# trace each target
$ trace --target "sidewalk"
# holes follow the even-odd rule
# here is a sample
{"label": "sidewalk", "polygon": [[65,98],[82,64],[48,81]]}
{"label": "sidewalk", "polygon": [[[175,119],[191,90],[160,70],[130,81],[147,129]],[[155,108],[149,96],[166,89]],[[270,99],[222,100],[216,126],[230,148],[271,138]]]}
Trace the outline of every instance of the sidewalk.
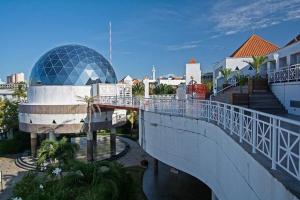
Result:
{"label": "sidewalk", "polygon": [[25,174],[26,170],[23,169],[16,166],[15,164],[15,160],[17,156],[18,155],[12,155],[14,156],[4,157],[0,157],[0,170],[2,171],[3,175],[3,191],[0,191],[0,200],[6,200],[10,198],[11,196],[12,189],[15,183],[20,180],[23,176]]}

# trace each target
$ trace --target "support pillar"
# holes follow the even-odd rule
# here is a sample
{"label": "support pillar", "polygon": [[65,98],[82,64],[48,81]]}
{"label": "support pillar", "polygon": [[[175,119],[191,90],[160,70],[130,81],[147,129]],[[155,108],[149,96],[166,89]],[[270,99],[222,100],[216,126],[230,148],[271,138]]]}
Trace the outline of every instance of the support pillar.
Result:
{"label": "support pillar", "polygon": [[49,132],[49,135],[48,136],[50,141],[56,141],[56,137],[54,132]]}
{"label": "support pillar", "polygon": [[87,135],[87,161],[89,162],[93,161],[93,134],[92,132],[88,132]]}
{"label": "support pillar", "polygon": [[158,173],[158,160],[154,158],[154,175],[157,175]]}
{"label": "support pillar", "polygon": [[31,148],[31,153],[32,157],[36,157],[37,149],[37,133],[30,133]]}
{"label": "support pillar", "polygon": [[116,128],[111,128],[110,140],[110,144],[111,156],[115,156],[116,154]]}
{"label": "support pillar", "polygon": [[143,83],[144,81],[144,92],[145,94],[144,95],[145,99],[149,98],[149,79],[148,78],[144,79]]}

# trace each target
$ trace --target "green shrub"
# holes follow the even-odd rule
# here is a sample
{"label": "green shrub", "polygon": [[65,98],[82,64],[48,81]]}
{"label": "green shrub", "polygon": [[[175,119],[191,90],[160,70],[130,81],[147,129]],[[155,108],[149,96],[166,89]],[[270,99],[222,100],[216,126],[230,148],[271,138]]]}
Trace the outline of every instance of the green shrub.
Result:
{"label": "green shrub", "polygon": [[22,152],[30,148],[30,138],[29,134],[24,133],[20,132],[15,132],[14,135],[13,139],[5,140],[1,140],[0,143],[0,156],[2,156],[8,154],[13,154]]}
{"label": "green shrub", "polygon": [[43,172],[30,172],[26,175],[23,178],[19,183],[17,183],[13,190],[13,197],[20,197],[24,200],[53,200],[67,200],[71,199],[78,200],[105,200],[109,199],[114,200],[136,200],[136,189],[134,181],[124,168],[120,164],[113,162],[105,162],[85,163],[73,160],[63,167],[61,174],[57,176],[52,174],[53,166],[49,166],[47,171]]}

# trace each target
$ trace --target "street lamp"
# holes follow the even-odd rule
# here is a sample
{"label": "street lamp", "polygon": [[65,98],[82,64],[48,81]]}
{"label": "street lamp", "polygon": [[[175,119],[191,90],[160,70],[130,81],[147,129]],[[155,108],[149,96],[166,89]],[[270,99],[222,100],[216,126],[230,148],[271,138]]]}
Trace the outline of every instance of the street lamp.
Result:
{"label": "street lamp", "polygon": [[192,86],[192,100],[194,97],[194,80],[193,76],[189,77],[191,78]]}

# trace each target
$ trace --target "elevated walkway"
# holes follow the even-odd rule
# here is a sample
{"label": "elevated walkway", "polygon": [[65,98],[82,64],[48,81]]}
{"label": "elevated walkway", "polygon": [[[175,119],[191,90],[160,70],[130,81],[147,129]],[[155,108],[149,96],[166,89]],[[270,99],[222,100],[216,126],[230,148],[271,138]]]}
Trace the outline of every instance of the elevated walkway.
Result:
{"label": "elevated walkway", "polygon": [[[300,123],[299,121],[233,105],[215,101],[185,100],[182,101],[173,99],[127,99],[112,101],[113,98],[98,100],[99,106],[103,105],[112,106],[124,106],[129,109],[138,109],[143,113],[140,113],[140,143],[143,148],[147,150],[147,144],[154,142],[158,142],[161,146],[156,146],[156,155],[159,160],[159,154],[161,147],[165,146],[167,142],[175,140],[181,143],[184,142],[184,138],[179,139],[173,138],[154,138],[150,140],[147,136],[149,132],[148,128],[152,127],[167,126],[159,116],[164,115],[168,118],[180,118],[180,120],[169,124],[168,128],[181,132],[181,135],[189,136],[189,134],[194,134],[200,131],[203,137],[207,137],[214,131],[218,132],[218,138],[223,134],[231,136],[235,144],[243,148],[238,148],[231,152],[231,154],[237,154],[238,152],[244,155],[241,159],[246,155],[248,155],[258,162],[260,166],[267,170],[268,178],[270,182],[266,183],[263,177],[256,177],[262,182],[267,184],[265,185],[276,184],[277,179],[283,186],[282,192],[290,195],[287,199],[295,199],[296,195],[298,199],[300,192],[297,188],[300,183]],[[185,148],[179,147],[174,152],[169,155],[169,159],[187,149],[192,152],[197,152],[197,148],[206,143],[197,144],[193,145],[192,139]],[[157,114],[157,118],[152,118],[148,125],[144,126],[141,121],[146,118],[144,113],[150,113]],[[218,143],[224,151],[232,148],[226,144],[230,141],[226,139],[226,143],[219,141]],[[247,163],[236,162],[237,167],[246,170]],[[201,168],[189,166],[189,170],[195,173]],[[252,199],[273,199],[269,196],[259,196]],[[183,161],[176,164],[182,165],[188,161]],[[251,169],[254,175],[257,170]],[[274,191],[268,191],[271,193],[278,194]],[[214,165],[219,166],[216,160]],[[289,191],[283,189],[287,187]],[[150,131],[152,135],[155,132]],[[212,128],[217,126],[218,129]],[[204,125],[199,126],[199,123]]]}

